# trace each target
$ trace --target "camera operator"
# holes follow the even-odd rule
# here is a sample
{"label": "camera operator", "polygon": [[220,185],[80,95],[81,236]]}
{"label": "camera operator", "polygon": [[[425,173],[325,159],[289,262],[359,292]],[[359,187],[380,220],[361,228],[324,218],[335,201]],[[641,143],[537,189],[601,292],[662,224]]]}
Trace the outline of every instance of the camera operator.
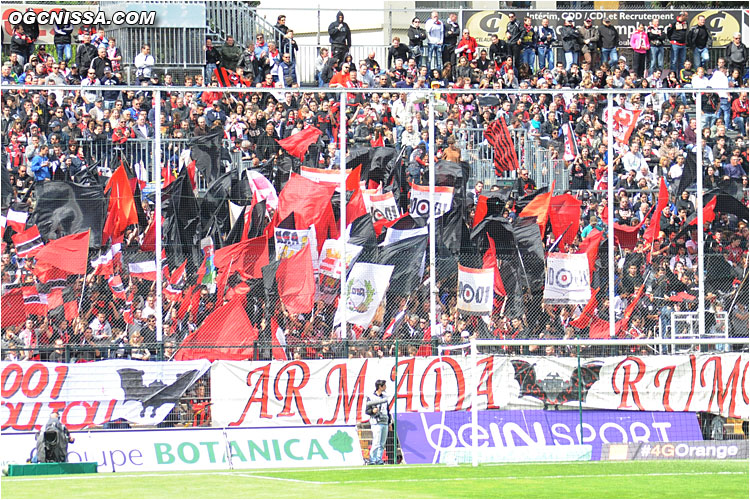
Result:
{"label": "camera operator", "polygon": [[47,463],[54,462],[58,463],[67,462],[67,448],[69,443],[73,443],[75,440],[65,425],[59,421],[59,411],[53,411],[48,421],[42,431],[38,433],[37,440],[37,458],[40,463]]}
{"label": "camera operator", "polygon": [[373,394],[367,397],[366,409],[365,412],[370,418],[370,424],[372,432],[372,445],[371,445],[368,465],[381,465],[384,463],[382,459],[383,449],[387,439],[389,429],[391,428],[391,418],[388,406],[388,398],[385,392],[386,381],[381,379],[375,382],[375,390]]}

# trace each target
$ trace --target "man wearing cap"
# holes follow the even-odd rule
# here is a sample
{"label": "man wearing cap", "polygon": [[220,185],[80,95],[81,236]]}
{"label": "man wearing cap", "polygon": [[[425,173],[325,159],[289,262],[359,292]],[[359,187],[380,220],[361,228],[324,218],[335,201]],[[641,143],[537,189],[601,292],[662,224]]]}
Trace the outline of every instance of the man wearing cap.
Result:
{"label": "man wearing cap", "polygon": [[676,72],[682,68],[686,57],[686,48],[688,28],[687,18],[688,16],[687,12],[681,11],[677,16],[674,22],[667,26],[666,34],[671,46],[672,53],[671,62],[671,69]]}
{"label": "man wearing cap", "polygon": [[597,51],[600,38],[600,33],[598,28],[594,26],[591,18],[584,19],[584,25],[578,28],[578,30],[581,35],[583,42],[581,50],[584,60],[590,64],[593,62],[593,56]]}
{"label": "man wearing cap", "polygon": [[[104,101],[104,109],[111,109],[118,98],[121,92],[115,88],[111,90],[106,90],[102,92],[102,97]],[[104,71],[104,76],[100,80],[100,84],[104,86],[112,87],[120,85],[120,81],[114,76],[113,77],[111,68],[106,67]]]}

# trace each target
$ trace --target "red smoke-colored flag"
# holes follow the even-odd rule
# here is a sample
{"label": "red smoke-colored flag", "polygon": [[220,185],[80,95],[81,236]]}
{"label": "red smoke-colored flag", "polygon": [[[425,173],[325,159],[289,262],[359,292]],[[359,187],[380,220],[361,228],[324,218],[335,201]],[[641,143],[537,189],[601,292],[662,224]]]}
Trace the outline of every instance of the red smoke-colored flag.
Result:
{"label": "red smoke-colored flag", "polygon": [[[715,209],[717,201],[717,197],[715,195],[710,202],[704,205],[703,214],[704,222],[713,222],[715,219]],[[697,217],[695,217],[690,223],[689,225],[697,225]]]}
{"label": "red smoke-colored flag", "polygon": [[660,229],[660,220],[663,210],[667,205],[669,201],[669,194],[664,177],[661,177],[660,186],[657,205],[655,210],[651,215],[650,223],[643,235],[644,241],[649,244],[653,242],[658,236]]}
{"label": "red smoke-colored flag", "polygon": [[536,217],[538,226],[539,225],[541,237],[544,237],[545,230],[547,222],[549,216],[550,206],[555,185],[555,181],[553,180],[549,190],[547,193],[539,194],[523,209],[519,215],[519,217]]}
{"label": "red smoke-colored flag", "polygon": [[265,235],[259,237],[247,240],[216,250],[214,258],[214,265],[224,273],[225,268],[230,276],[232,272],[237,271],[243,279],[262,279],[262,267],[269,264],[268,239]]}
{"label": "red smoke-colored flag", "polygon": [[494,292],[496,295],[507,296],[497,263],[495,243],[493,238],[489,237],[488,239],[489,243],[489,247],[483,257],[483,269],[493,269],[494,273]]}
{"label": "red smoke-colored flag", "polygon": [[[174,358],[177,361],[204,359],[211,361],[222,360],[246,360],[253,359],[254,353],[253,342],[258,339],[258,330],[250,321],[245,310],[245,296],[239,295],[233,299],[209,314],[199,328],[193,332],[184,340]],[[244,346],[242,347],[226,347],[228,346]]]}
{"label": "red smoke-colored flag", "polygon": [[486,216],[488,212],[488,208],[487,203],[488,198],[486,196],[480,195],[477,202],[475,209],[475,213],[473,221],[472,226],[473,227],[477,226]]}
{"label": "red smoke-colored flag", "polygon": [[316,285],[313,270],[310,244],[303,247],[300,251],[290,257],[281,259],[276,273],[276,278],[280,299],[289,312],[293,314],[310,313],[313,307]]}
{"label": "red smoke-colored flag", "polygon": [[132,188],[131,188],[124,165],[122,163],[115,171],[105,187],[105,192],[109,193],[108,215],[105,224],[102,235],[102,241],[105,242],[111,238],[116,238],[123,234],[128,226],[138,224],[138,216],[135,205]]}
{"label": "red smoke-colored flag", "polygon": [[616,223],[614,225],[614,234],[615,244],[625,249],[631,250],[635,248],[638,242],[638,234],[645,221],[645,219],[635,226],[624,225]]}
{"label": "red smoke-colored flag", "polygon": [[592,289],[590,298],[578,318],[569,322],[570,326],[580,329],[586,328],[590,324],[597,306],[598,308],[597,295],[599,289]]}
{"label": "red smoke-colored flag", "polygon": [[44,246],[43,241],[36,225],[34,225],[22,232],[12,235],[12,240],[15,246],[17,255],[20,258],[25,258],[33,256]]}
{"label": "red smoke-colored flag", "polygon": [[51,241],[36,253],[36,265],[33,272],[42,282],[46,282],[58,269],[69,274],[81,275],[85,274],[88,262],[89,230],[67,236]]}
{"label": "red smoke-colored flag", "polygon": [[598,256],[599,247],[604,234],[598,230],[592,230],[586,238],[580,243],[578,253],[585,253],[589,262],[590,276],[593,276],[595,269],[595,262]]}
{"label": "red smoke-colored flag", "polygon": [[304,157],[310,145],[317,141],[318,137],[323,133],[315,127],[311,126],[287,138],[277,141],[280,146],[286,150],[289,154],[298,158],[302,161],[304,161]]}
{"label": "red smoke-colored flag", "polygon": [[349,173],[346,180],[346,191],[355,191],[360,189],[360,179],[361,175],[362,165],[360,164]]}
{"label": "red smoke-colored flag", "polygon": [[499,119],[489,124],[487,128],[484,132],[484,136],[492,147],[494,163],[496,175],[501,176],[502,172],[516,170],[519,166],[514,144],[507,126],[503,120]]}
{"label": "red smoke-colored flag", "polygon": [[278,324],[276,317],[272,317],[271,322],[272,346],[272,353],[273,359],[279,361],[279,360],[284,361],[288,360],[286,352],[283,346],[286,346],[285,332]]}
{"label": "red smoke-colored flag", "polygon": [[562,252],[574,241],[579,229],[581,210],[581,201],[569,194],[564,194],[557,196],[553,196],[550,203],[549,218],[552,232],[556,238],[562,237],[559,244]]}
{"label": "red smoke-colored flag", "polygon": [[368,214],[365,204],[363,195],[360,189],[356,189],[354,193],[347,204],[346,213],[346,225],[350,224],[355,220],[360,217]]}

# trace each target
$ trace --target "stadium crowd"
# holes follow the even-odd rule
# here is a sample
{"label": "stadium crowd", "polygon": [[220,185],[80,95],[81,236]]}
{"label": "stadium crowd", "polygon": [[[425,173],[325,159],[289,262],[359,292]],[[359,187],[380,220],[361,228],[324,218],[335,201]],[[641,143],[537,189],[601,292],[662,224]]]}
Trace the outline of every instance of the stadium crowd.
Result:
{"label": "stadium crowd", "polygon": [[[155,61],[146,42],[134,60],[141,89],[121,90],[124,61],[115,39],[93,26],[78,26],[76,51],[72,57],[74,26],[55,26],[55,54],[48,53],[33,26],[15,25],[9,55],[2,65],[2,168],[12,190],[3,194],[3,213],[34,213],[36,187],[51,180],[90,183],[90,176],[109,177],[122,159],[135,173],[152,168],[148,144],[158,132],[172,146],[165,160],[167,178],[188,167],[179,158],[194,139],[220,132],[226,146],[254,171],[275,173],[288,156],[278,142],[314,125],[323,133],[307,161],[321,168],[338,167],[338,98],[323,88],[371,88],[371,93],[347,93],[347,132],[350,145],[368,148],[393,147],[402,154],[406,182],[422,183],[427,177],[429,132],[425,104],[413,101],[403,89],[430,89],[445,106],[436,117],[435,158],[455,162],[468,159],[468,133],[501,119],[509,129],[521,129],[569,171],[568,190],[582,202],[577,238],[562,250],[575,253],[593,230],[605,231],[610,223],[647,228],[651,217],[661,217],[656,241],[617,249],[615,321],[621,319],[633,298],[640,301],[621,336],[652,339],[668,326],[671,311],[697,310],[697,232],[689,226],[696,209],[694,182],[682,179],[699,134],[703,139],[704,186],[748,204],[748,50],[737,33],[714,63],[710,57],[711,35],[702,18],[690,28],[683,12],[664,28],[657,21],[637,27],[624,50],[609,18],[597,25],[589,18],[578,28],[570,21],[557,33],[545,18],[538,24],[510,13],[506,31],[495,34],[489,47],[479,46],[468,29],[459,27],[455,13],[442,20],[435,11],[423,26],[416,16],[408,29],[408,41],[394,36],[386,61],[351,59],[351,29],[340,11],[328,28],[330,47],[321,47],[315,74],[320,90],[305,90],[296,73],[297,45],[283,15],[278,17],[277,36],[267,41],[262,33],[243,47],[229,35],[220,48],[206,40],[206,71],[177,81],[153,71]],[[68,319],[51,314],[30,314],[22,324],[3,325],[2,348],[5,359],[93,360],[106,358],[171,359],[184,338],[199,328],[216,306],[216,290],[201,286],[188,311],[180,311],[185,296],[164,300],[163,318],[156,318],[154,281],[128,276],[127,265],[120,272],[127,299],[115,297],[106,276],[91,274],[67,280],[79,301],[79,313]],[[472,336],[495,338],[569,338],[589,335],[589,327],[577,329],[568,324],[581,313],[581,307],[543,305],[533,316],[522,310],[506,314],[498,307],[487,325],[456,310],[455,277],[439,277],[438,330],[430,333],[427,285],[420,285],[400,307],[396,327],[389,332],[383,319],[353,335],[365,343],[349,346],[333,326],[334,307],[319,302],[313,315],[284,314],[281,324],[291,358],[393,355],[393,339],[405,340],[402,355],[418,354],[421,343],[455,345]],[[736,211],[720,213],[705,225],[706,253],[720,256],[722,274],[707,287],[706,309],[713,314],[728,310],[730,335],[747,338],[747,303],[732,300],[747,270],[748,220]],[[528,173],[533,165],[521,165],[509,193],[500,181],[489,187],[480,182],[470,188],[464,223],[470,232],[477,202],[486,192],[503,191],[504,215],[513,220],[520,212],[516,202],[541,188]],[[634,127],[624,143],[615,143],[612,162],[607,157],[606,97],[590,90],[649,88],[649,93],[621,93],[615,99],[614,107],[637,112]],[[20,258],[7,223],[2,250],[2,292],[38,283],[33,258]],[[139,253],[154,222],[153,198],[138,199],[146,220],[124,232],[122,253]],[[262,292],[253,301],[249,318],[269,347],[272,333]],[[606,255],[597,266],[592,285],[600,288],[598,317],[608,319]],[[162,93],[161,130],[157,130],[151,85],[183,85],[191,90]],[[615,221],[606,221],[607,167],[611,162],[615,181]],[[704,123],[695,123],[695,90],[728,89],[702,95]],[[662,179],[671,191],[663,213],[653,214]],[[573,154],[568,158],[563,127],[568,124],[575,138]],[[25,91],[24,84],[49,85],[50,90]],[[163,322],[163,342],[156,343],[156,321]],[[494,99],[485,99],[493,89],[513,90]],[[241,92],[221,92],[224,85],[246,88]],[[60,91],[59,84],[80,86],[80,90]],[[476,93],[452,93],[451,89],[476,89]],[[662,93],[659,89],[686,89],[681,93]],[[555,239],[550,235],[544,242],[548,251]],[[280,192],[284,181],[270,179]],[[552,347],[545,354],[568,354]],[[547,93],[524,93],[528,89],[545,89]],[[646,294],[637,293],[646,280]]]}

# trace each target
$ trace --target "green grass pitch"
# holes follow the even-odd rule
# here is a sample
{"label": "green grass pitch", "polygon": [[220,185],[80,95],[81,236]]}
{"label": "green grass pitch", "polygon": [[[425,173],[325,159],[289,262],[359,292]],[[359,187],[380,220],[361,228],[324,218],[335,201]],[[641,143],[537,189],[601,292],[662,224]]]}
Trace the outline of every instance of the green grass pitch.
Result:
{"label": "green grass pitch", "polygon": [[484,465],[474,468],[468,465],[452,466],[375,466],[354,468],[245,470],[219,472],[125,473],[78,476],[51,476],[31,478],[1,478],[2,498],[316,498],[677,498],[749,498],[748,461],[675,461],[594,462]]}

